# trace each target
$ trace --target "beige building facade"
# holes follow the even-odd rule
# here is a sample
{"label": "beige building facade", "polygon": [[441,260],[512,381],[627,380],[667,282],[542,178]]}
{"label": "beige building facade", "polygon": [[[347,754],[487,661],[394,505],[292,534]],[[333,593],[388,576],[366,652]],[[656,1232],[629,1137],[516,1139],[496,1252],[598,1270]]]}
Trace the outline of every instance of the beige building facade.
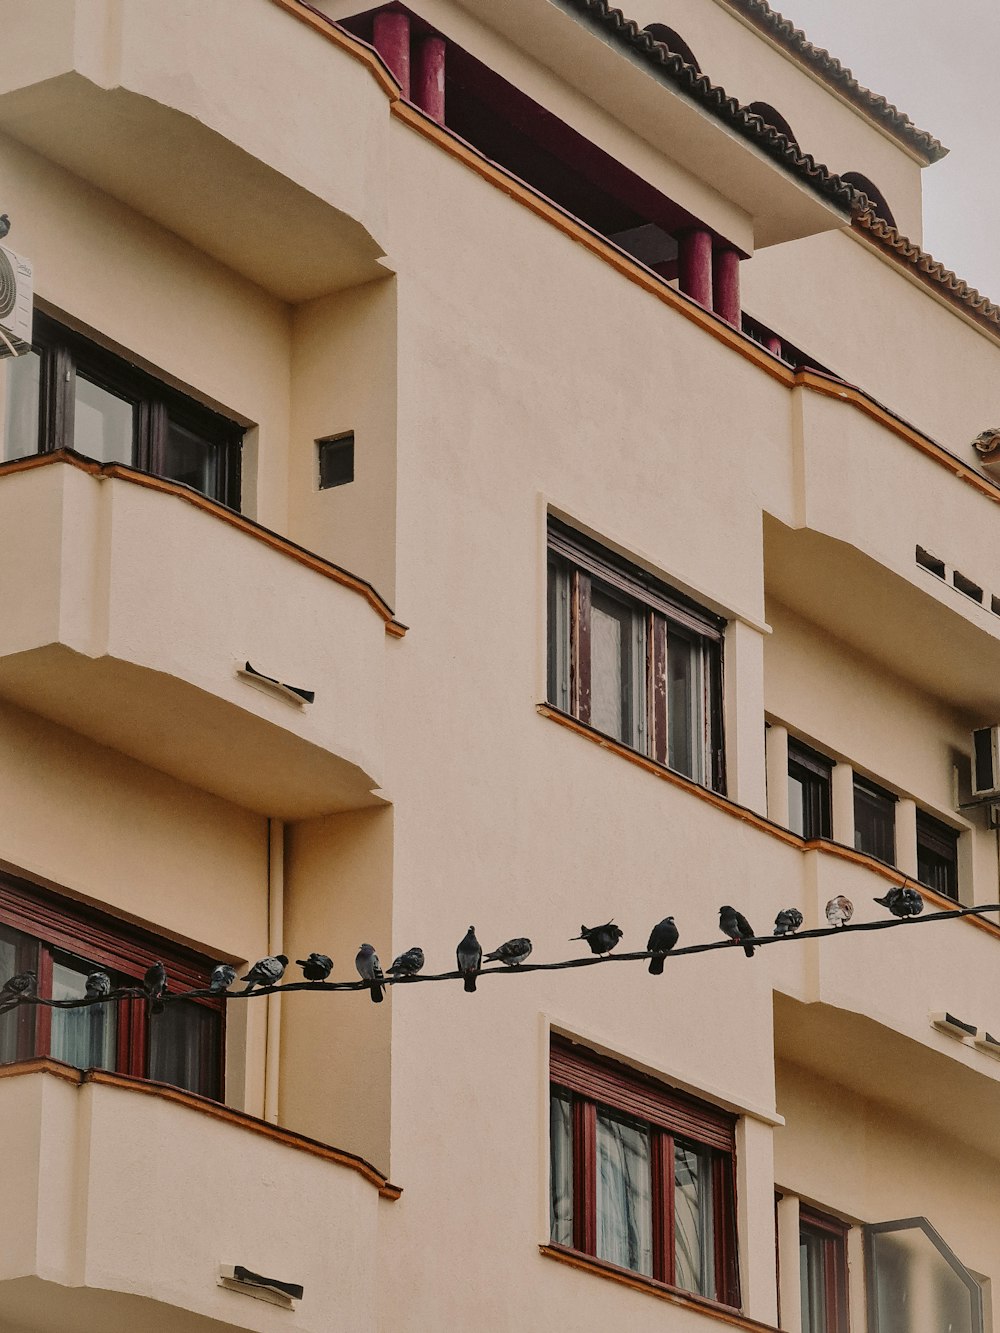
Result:
{"label": "beige building facade", "polygon": [[[0,999],[0,1116],[8,1152],[0,1251],[1,1333],[399,1330],[736,1329],[794,1333],[998,1333],[991,1286],[1000,1279],[999,840],[1000,490],[991,472],[1000,364],[1000,311],[921,249],[921,174],[947,151],[759,0],[631,0],[627,16],[600,0],[422,0],[363,11],[347,0],[0,0],[0,313],[0,982],[33,969],[41,1001],[77,1002],[95,969],[111,977],[113,999],[80,1008]],[[644,958],[500,975],[392,985],[380,1006],[361,990],[211,994],[211,967],[279,956],[331,955],[333,983],[352,981],[363,940],[388,962],[418,944],[430,975],[449,972],[470,920],[485,949],[527,935],[533,964],[590,958],[579,924],[615,921],[625,934],[610,956],[646,952],[651,927],[670,915],[680,940],[657,977]],[[762,939],[793,908],[805,933],[745,952],[718,931],[725,903]],[[916,921],[896,921],[874,898],[910,886],[925,900]],[[157,959],[171,986],[162,1014],[139,993]],[[830,900],[854,904],[848,926],[824,935]]]}

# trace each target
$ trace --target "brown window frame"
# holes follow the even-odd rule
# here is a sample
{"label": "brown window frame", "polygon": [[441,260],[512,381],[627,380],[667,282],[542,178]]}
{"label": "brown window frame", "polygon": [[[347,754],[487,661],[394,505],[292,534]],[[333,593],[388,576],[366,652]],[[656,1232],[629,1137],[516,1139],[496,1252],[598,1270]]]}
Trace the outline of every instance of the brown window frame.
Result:
{"label": "brown window frame", "polygon": [[[18,970],[31,966],[38,971],[38,994],[48,997],[52,992],[52,968],[54,955],[60,952],[107,970],[126,983],[138,983],[153,962],[163,961],[171,990],[182,991],[207,987],[214,961],[92,907],[41,888],[30,882],[0,871],[0,923],[30,937],[37,945],[35,958],[18,962]],[[116,1072],[148,1079],[150,1040],[148,1007],[143,999],[130,997],[118,1001]],[[22,1023],[18,1039],[18,1060],[50,1054],[52,1008],[40,1005],[11,1011],[11,1015],[34,1014],[34,1023]],[[215,1059],[203,1065],[203,1071],[217,1092],[216,1100],[223,1099],[226,1030],[224,1002],[210,997],[188,1000],[219,1015],[219,1041]]]}
{"label": "brown window frame", "polygon": [[[618,602],[641,618],[645,658],[641,666],[642,686],[627,702],[642,718],[639,741],[612,738],[669,769],[668,668],[668,639],[673,636],[694,646],[700,657],[702,734],[700,740],[700,784],[723,795],[726,789],[723,713],[723,649],[726,621],[628,561],[603,548],[552,517],[548,525],[549,624],[548,629],[548,702],[588,726],[593,726],[591,703],[591,605],[595,583],[602,594]],[[559,572],[568,580],[568,610],[562,616],[568,642],[557,643],[561,635],[555,598]],[[560,655],[566,658],[565,670],[559,671]]]}
{"label": "brown window frame", "polygon": [[823,1282],[822,1301],[825,1325],[821,1333],[849,1333],[847,1242],[849,1225],[841,1220],[800,1203],[799,1208],[799,1226],[800,1242],[803,1231],[820,1242],[823,1266]]}
{"label": "brown window frame", "polygon": [[787,763],[788,777],[799,782],[803,790],[803,828],[801,836],[808,840],[820,838],[828,839],[832,838],[832,771],[836,763],[794,737],[789,737]]}
{"label": "brown window frame", "polygon": [[[559,1089],[572,1095],[573,1252],[583,1254],[615,1271],[634,1272],[597,1257],[597,1106],[608,1108],[645,1123],[652,1133],[653,1275],[636,1274],[643,1280],[736,1312],[741,1306],[736,1230],[735,1140],[737,1117],[628,1068],[555,1034],[550,1043],[550,1089]],[[717,1295],[715,1299],[675,1286],[673,1139],[677,1138],[712,1152],[713,1215],[715,1222],[715,1284]],[[552,1242],[555,1249],[567,1248]]]}
{"label": "brown window frame", "polygon": [[96,385],[134,405],[132,457],[128,464],[153,475],[165,476],[168,427],[171,422],[200,436],[213,449],[217,462],[217,483],[209,498],[239,512],[241,497],[241,463],[244,428],[236,422],[207,407],[51,317],[37,311],[34,315],[32,350],[40,356],[40,374],[37,453],[74,448],[75,377],[78,369]]}
{"label": "brown window frame", "polygon": [[[959,901],[958,848],[960,832],[925,811],[918,809],[916,815],[916,830],[918,873],[918,882],[954,900]],[[929,853],[945,871],[946,887],[933,884],[920,873],[921,852]]]}
{"label": "brown window frame", "polygon": [[[883,861],[887,865],[895,866],[898,854],[896,820],[896,807],[898,803],[898,797],[871,780],[855,772],[853,783],[855,827],[854,849]],[[878,850],[868,846],[863,846],[862,822],[858,816],[859,796],[863,807],[867,805],[868,815],[880,813],[887,818],[892,845],[891,855],[883,857]]]}

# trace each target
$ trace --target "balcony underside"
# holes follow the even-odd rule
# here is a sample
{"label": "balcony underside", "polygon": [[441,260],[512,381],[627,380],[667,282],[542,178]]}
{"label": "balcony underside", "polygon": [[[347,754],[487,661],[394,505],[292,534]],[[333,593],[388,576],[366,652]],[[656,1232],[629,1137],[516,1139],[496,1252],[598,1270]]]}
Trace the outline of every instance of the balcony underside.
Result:
{"label": "balcony underside", "polygon": [[210,1333],[232,1333],[239,1324],[202,1317],[156,1301],[115,1291],[61,1285],[34,1277],[0,1283],[4,1333],[53,1333],[57,1330],[95,1328],[104,1333]]}

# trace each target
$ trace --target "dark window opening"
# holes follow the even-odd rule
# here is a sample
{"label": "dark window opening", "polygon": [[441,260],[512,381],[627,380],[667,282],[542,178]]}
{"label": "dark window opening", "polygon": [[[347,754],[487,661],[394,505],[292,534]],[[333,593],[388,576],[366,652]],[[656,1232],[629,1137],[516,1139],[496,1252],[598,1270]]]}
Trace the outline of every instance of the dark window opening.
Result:
{"label": "dark window opening", "polygon": [[919,809],[916,816],[917,837],[918,879],[924,885],[952,899],[958,900],[958,831]]}
{"label": "dark window opening", "polygon": [[946,571],[945,562],[934,555],[930,552],[918,545],[915,550],[916,563],[940,578],[944,578]]}
{"label": "dark window opening", "polygon": [[953,585],[957,590],[982,605],[984,593],[983,588],[957,570],[954,569],[952,579]]}
{"label": "dark window opening", "polygon": [[548,613],[548,701],[588,725],[705,786],[723,792],[725,783],[722,723],[722,618],[552,519],[549,529]]}
{"label": "dark window opening", "polygon": [[[166,1082],[218,1100],[222,1097],[225,1020],[222,1002],[208,998],[167,1004],[161,1015],[149,1015],[144,1000],[131,998],[69,1011],[23,1004],[0,1016],[0,1065],[43,1055],[83,1068],[99,1068]],[[182,990],[206,987],[213,963],[197,954],[96,911],[7,876],[0,876],[0,982],[25,969],[37,971],[39,994],[56,999],[83,998],[86,977],[95,970],[107,971],[114,986],[136,986],[151,963],[159,959],[165,964],[171,989]]]}
{"label": "dark window opening", "polygon": [[319,489],[331,488],[354,482],[354,449],[355,441],[353,432],[341,435],[317,440],[319,467]]}
{"label": "dark window opening", "polygon": [[836,1219],[802,1206],[800,1210],[799,1248],[802,1333],[848,1333],[848,1276],[846,1240],[848,1226]]}
{"label": "dark window opening", "polygon": [[32,352],[10,363],[5,428],[5,459],[69,448],[101,463],[122,463],[182,484],[234,509],[239,509],[242,427],[79,334],[36,311]]}
{"label": "dark window opening", "polygon": [[789,739],[788,752],[789,829],[806,839],[832,837],[832,789],[831,776],[834,762],[801,742]]}
{"label": "dark window opening", "polygon": [[855,849],[877,858],[891,865],[895,865],[895,813],[896,797],[887,791],[863,778],[855,776],[854,783]]}
{"label": "dark window opening", "polygon": [[574,1045],[555,1038],[551,1049],[550,1130],[550,1219],[552,1243],[734,1308],[740,1304],[735,1222],[735,1117]]}

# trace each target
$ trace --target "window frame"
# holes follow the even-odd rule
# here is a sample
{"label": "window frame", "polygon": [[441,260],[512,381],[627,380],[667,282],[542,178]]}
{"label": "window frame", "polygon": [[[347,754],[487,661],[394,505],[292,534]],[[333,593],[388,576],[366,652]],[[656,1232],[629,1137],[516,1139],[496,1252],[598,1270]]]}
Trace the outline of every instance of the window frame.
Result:
{"label": "window frame", "polygon": [[[122,975],[138,985],[148,967],[158,960],[164,963],[171,987],[180,990],[207,988],[214,961],[182,946],[82,903],[42,889],[28,881],[0,871],[0,923],[33,939],[38,962],[24,965],[37,967],[39,994],[51,995],[53,955],[68,954],[72,958]],[[150,1017],[145,999],[131,996],[116,1002],[118,1016],[115,1072],[149,1079]],[[226,1002],[207,996],[187,1000],[219,1015],[218,1050],[214,1059],[203,1067],[218,1094],[213,1100],[223,1101],[225,1088]],[[30,1006],[35,1018],[29,1043],[25,1032],[20,1033],[17,1059],[50,1056],[53,1009],[45,1005]]]}
{"label": "window frame", "polygon": [[125,465],[159,476],[169,476],[165,471],[170,422],[199,435],[215,452],[218,479],[212,492],[196,492],[240,512],[243,426],[171,386],[124,358],[37,310],[34,315],[32,349],[40,358],[37,453],[46,453],[64,449],[74,451],[74,421],[77,372],[105,391],[132,404],[134,409],[132,457]]}
{"label": "window frame", "polygon": [[[855,824],[854,849],[872,857],[895,867],[898,853],[896,821],[896,808],[899,797],[855,771],[853,779],[853,804]],[[857,815],[859,793],[870,802],[884,802],[891,814],[891,829],[892,849],[890,858],[882,856],[876,851],[860,846],[858,839],[858,822]]]}
{"label": "window frame", "polygon": [[[823,1259],[823,1289],[824,1327],[821,1333],[849,1333],[847,1236],[850,1226],[839,1219],[807,1206],[799,1202],[799,1228],[800,1244],[804,1229],[812,1238],[820,1241]],[[800,1305],[804,1294],[800,1292]]]}
{"label": "window frame", "polygon": [[[598,731],[592,720],[592,602],[595,583],[602,594],[627,606],[639,620],[644,658],[635,677],[630,704],[635,716],[626,737],[614,735],[610,738],[705,787],[726,794],[723,681],[724,619],[552,517],[548,521],[547,567],[548,571],[547,687],[548,703]],[[697,753],[695,776],[670,765],[671,734],[668,701],[669,649],[672,638],[693,645],[699,679],[696,684],[700,737],[690,736]],[[562,597],[569,603],[563,609],[558,604]]]}
{"label": "window frame", "polygon": [[[917,879],[920,884],[955,901],[959,902],[959,866],[958,851],[961,832],[918,807],[916,814],[916,845],[918,869]],[[943,888],[924,879],[920,872],[921,851],[927,851],[939,860],[945,871],[949,886]]]}
{"label": "window frame", "polygon": [[[573,1193],[573,1245],[569,1248],[550,1238],[551,1247],[584,1256],[595,1263],[683,1295],[736,1311],[740,1310],[740,1286],[737,1248],[735,1150],[737,1116],[621,1065],[554,1033],[550,1045],[549,1097],[555,1088],[571,1093],[571,1138]],[[653,1277],[597,1256],[597,1114],[599,1106],[643,1122],[650,1130],[651,1164]],[[711,1151],[711,1182],[715,1248],[713,1257],[716,1297],[712,1297],[675,1285],[674,1187],[673,1140]]]}
{"label": "window frame", "polygon": [[787,744],[787,775],[789,779],[793,778],[803,786],[803,830],[800,836],[807,840],[832,838],[832,772],[836,762],[796,738],[789,736]]}

